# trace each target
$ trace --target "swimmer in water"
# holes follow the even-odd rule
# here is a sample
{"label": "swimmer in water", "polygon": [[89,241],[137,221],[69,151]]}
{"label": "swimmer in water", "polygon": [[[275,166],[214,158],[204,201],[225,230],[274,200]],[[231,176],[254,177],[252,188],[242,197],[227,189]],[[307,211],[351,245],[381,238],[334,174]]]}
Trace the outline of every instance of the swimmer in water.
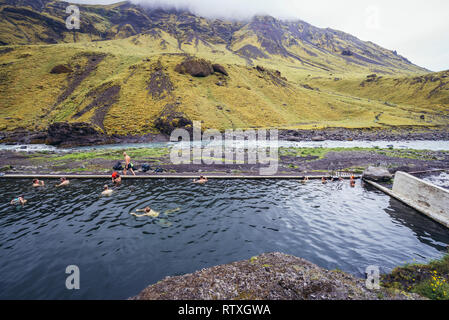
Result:
{"label": "swimmer in water", "polygon": [[309,180],[310,179],[306,176],[301,182],[304,184],[306,184]]}
{"label": "swimmer in water", "polygon": [[327,184],[327,181],[323,176],[321,180],[322,184]]}
{"label": "swimmer in water", "polygon": [[36,188],[45,186],[45,185],[44,181],[37,179],[33,179],[33,187],[35,187]]}
{"label": "swimmer in water", "polygon": [[103,196],[111,196],[113,192],[113,191],[111,188],[110,190],[108,185],[104,185],[104,191],[100,194]]}
{"label": "swimmer in water", "polygon": [[20,196],[16,198],[12,200],[11,200],[10,204],[13,205],[20,205],[24,206],[27,202],[28,201],[24,199],[23,196]]}
{"label": "swimmer in water", "polygon": [[[137,217],[149,216],[150,217],[159,217],[160,214],[161,213],[153,211],[149,206],[144,209],[137,209],[136,212],[143,212],[145,213],[140,215],[136,213],[129,213]],[[179,206],[178,208],[166,210],[163,214],[166,216],[168,216],[176,212],[180,211],[180,210]]]}
{"label": "swimmer in water", "polygon": [[68,180],[64,177],[63,177],[59,180],[62,182],[58,185],[56,186],[58,187],[65,186],[69,185],[70,181]]}
{"label": "swimmer in water", "polygon": [[351,187],[355,187],[356,181],[355,182],[355,177],[353,176],[351,176],[350,181],[350,185]]}
{"label": "swimmer in water", "polygon": [[135,216],[138,217],[142,217],[146,216],[153,217],[157,217],[159,216],[159,212],[154,211],[148,206],[144,209],[137,209],[136,212],[144,212],[143,214],[131,213],[130,214]]}
{"label": "swimmer in water", "polygon": [[206,177],[202,176],[199,176],[201,177],[197,180],[195,179],[194,178],[193,183],[204,184],[209,181],[208,180]]}

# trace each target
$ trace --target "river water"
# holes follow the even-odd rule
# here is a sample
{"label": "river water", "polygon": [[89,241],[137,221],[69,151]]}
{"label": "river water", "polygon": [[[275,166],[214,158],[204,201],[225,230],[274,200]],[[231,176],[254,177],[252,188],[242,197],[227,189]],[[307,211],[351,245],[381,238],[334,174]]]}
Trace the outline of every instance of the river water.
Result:
{"label": "river water", "polygon": [[[253,141],[235,141],[235,147],[271,146],[305,148],[353,148],[357,147],[362,148],[373,148],[377,147],[382,148],[407,149],[441,151],[449,151],[449,141],[436,140],[428,141],[338,141],[329,141],[320,142],[306,141],[299,142],[285,141],[272,142],[268,141],[264,143]],[[156,143],[132,143],[108,145],[89,146],[83,147],[69,148],[65,149],[47,145],[12,145],[0,144],[0,150],[6,150],[30,152],[41,151],[64,152],[82,151],[112,149],[147,148],[173,147],[176,143],[166,142],[158,142]],[[213,146],[218,143],[222,144],[222,142],[213,142],[207,142],[181,143],[181,146],[189,147],[192,146]]]}

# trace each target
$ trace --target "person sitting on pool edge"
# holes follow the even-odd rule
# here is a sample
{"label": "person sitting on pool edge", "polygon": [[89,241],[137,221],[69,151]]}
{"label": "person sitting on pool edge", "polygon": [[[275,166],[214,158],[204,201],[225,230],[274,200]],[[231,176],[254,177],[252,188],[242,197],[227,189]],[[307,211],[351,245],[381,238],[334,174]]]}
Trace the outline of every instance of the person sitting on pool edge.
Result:
{"label": "person sitting on pool edge", "polygon": [[10,204],[13,205],[20,205],[24,206],[27,202],[27,200],[25,200],[23,196],[20,196],[16,198],[12,200],[11,200]]}
{"label": "person sitting on pool edge", "polygon": [[33,178],[33,187],[43,187],[45,185],[44,181],[40,180],[39,180],[35,178],[34,180]]}
{"label": "person sitting on pool edge", "polygon": [[60,179],[61,183],[58,185],[56,186],[58,187],[65,186],[69,185],[70,181],[65,178],[66,177],[61,177]]}
{"label": "person sitting on pool edge", "polygon": [[204,184],[209,181],[208,180],[205,176],[200,176],[198,180],[194,179],[193,182],[193,183]]}
{"label": "person sitting on pool edge", "polygon": [[102,192],[102,196],[108,196],[112,195],[113,191],[111,188],[110,190],[108,185],[104,185],[104,191]]}
{"label": "person sitting on pool edge", "polygon": [[121,182],[121,177],[118,172],[114,172],[112,175],[112,181],[117,187]]}

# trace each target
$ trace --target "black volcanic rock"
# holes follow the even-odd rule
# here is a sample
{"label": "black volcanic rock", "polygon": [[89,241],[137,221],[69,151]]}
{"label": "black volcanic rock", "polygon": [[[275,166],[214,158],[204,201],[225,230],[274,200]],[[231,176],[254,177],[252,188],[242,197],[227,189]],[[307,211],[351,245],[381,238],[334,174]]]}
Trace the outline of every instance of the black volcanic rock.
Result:
{"label": "black volcanic rock", "polygon": [[225,68],[219,64],[214,64],[212,65],[214,72],[215,72],[225,75],[225,76],[229,76],[229,75]]}
{"label": "black volcanic rock", "polygon": [[52,74],[59,74],[68,73],[72,73],[73,71],[70,67],[63,65],[58,65],[54,67],[53,67],[51,71],[49,72]]}
{"label": "black volcanic rock", "polygon": [[50,145],[59,146],[76,146],[97,144],[101,142],[105,139],[104,135],[98,131],[90,124],[81,122],[77,123],[58,122],[50,125],[47,132],[47,139],[46,143]]}
{"label": "black volcanic rock", "polygon": [[193,122],[182,112],[176,111],[176,107],[171,104],[167,104],[164,108],[161,113],[156,119],[154,123],[155,128],[159,130],[162,133],[166,135],[170,135],[175,129],[182,128],[192,132],[193,126]]}

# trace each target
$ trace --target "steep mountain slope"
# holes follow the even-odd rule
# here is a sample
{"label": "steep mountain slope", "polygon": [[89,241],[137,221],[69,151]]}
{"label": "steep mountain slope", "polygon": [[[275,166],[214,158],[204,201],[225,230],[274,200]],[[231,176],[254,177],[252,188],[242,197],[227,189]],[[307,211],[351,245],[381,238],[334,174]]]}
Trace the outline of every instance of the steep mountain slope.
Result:
{"label": "steep mountain slope", "polygon": [[[410,126],[448,126],[448,96],[445,74],[433,75],[393,52],[338,31],[316,28],[302,21],[280,21],[270,17],[255,17],[249,22],[232,22],[206,19],[187,12],[142,8],[126,2],[105,6],[81,6],[81,29],[75,32],[65,29],[66,3],[61,1],[0,0],[0,65],[0,130],[45,130],[52,122],[91,122],[98,130],[111,134],[140,134],[163,132],[178,126],[189,126],[192,120],[201,120],[204,128],[267,128],[310,129],[329,127],[348,127],[352,128]],[[374,81],[366,76],[376,73]]]}
{"label": "steep mountain slope", "polygon": [[65,11],[68,2],[44,0],[39,1],[29,0],[14,1],[10,0],[0,0],[0,45],[54,43],[117,39],[142,34],[149,34],[159,39],[162,45],[166,42],[163,32],[176,39],[179,51],[193,53],[207,49],[219,51],[222,45],[233,54],[243,58],[251,65],[254,59],[278,59],[302,68],[332,72],[367,71],[382,73],[402,72],[407,73],[426,72],[427,70],[414,65],[393,51],[389,51],[369,42],[364,42],[348,34],[330,29],[320,29],[302,21],[281,21],[271,17],[261,16],[245,22],[230,22],[202,18],[187,12],[145,8],[126,2],[105,6],[80,5],[81,17],[81,29],[73,33],[65,28],[65,20],[68,15]]}

